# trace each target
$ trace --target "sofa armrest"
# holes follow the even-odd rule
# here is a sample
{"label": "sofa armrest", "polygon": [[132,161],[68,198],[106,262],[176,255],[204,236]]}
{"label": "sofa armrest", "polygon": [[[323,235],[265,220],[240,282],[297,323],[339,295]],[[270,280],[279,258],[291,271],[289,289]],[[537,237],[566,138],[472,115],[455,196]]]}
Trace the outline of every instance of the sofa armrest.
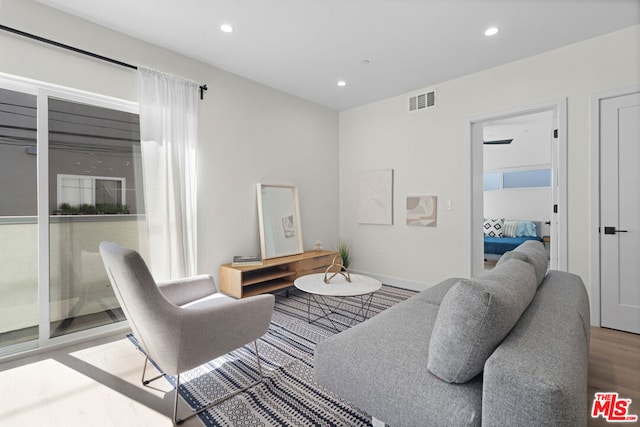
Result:
{"label": "sofa armrest", "polygon": [[587,424],[588,408],[587,384],[588,380],[589,330],[584,327],[589,321],[589,310],[588,299],[584,285],[579,277],[569,273],[551,272],[542,284],[532,302],[510,333],[488,359],[484,367],[482,409],[483,426],[520,425],[524,423],[532,425],[548,425],[583,426]]}
{"label": "sofa armrest", "polygon": [[217,292],[213,277],[209,275],[200,275],[187,278],[161,282],[157,283],[158,287],[165,298],[175,305],[181,306],[188,303],[205,297]]}

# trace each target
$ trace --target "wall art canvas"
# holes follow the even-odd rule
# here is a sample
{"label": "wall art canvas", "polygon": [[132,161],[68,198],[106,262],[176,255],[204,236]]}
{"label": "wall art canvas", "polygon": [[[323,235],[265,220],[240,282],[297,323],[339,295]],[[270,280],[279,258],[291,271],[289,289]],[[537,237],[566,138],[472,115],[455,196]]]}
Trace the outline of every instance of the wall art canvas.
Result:
{"label": "wall art canvas", "polygon": [[357,182],[357,205],[358,223],[363,224],[393,225],[393,169],[380,170],[362,171],[358,173]]}
{"label": "wall art canvas", "polygon": [[433,195],[426,195],[424,196],[407,196],[406,205],[406,224],[410,226],[437,226],[437,196]]}

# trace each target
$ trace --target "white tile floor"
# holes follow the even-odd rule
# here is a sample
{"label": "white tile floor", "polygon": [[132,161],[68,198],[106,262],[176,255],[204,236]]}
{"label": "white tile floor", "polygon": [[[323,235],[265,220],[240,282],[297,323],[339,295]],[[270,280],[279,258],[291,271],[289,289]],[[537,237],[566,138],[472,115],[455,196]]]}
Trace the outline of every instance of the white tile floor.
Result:
{"label": "white tile floor", "polygon": [[[150,387],[143,387],[139,380],[144,359],[131,343],[121,335],[73,346],[0,364],[0,426],[38,427],[59,426],[63,427],[88,426],[96,427],[125,426],[170,426],[174,393],[164,378],[153,382]],[[188,426],[202,426],[196,417],[182,424]],[[188,409],[184,406],[179,406],[184,414]]]}

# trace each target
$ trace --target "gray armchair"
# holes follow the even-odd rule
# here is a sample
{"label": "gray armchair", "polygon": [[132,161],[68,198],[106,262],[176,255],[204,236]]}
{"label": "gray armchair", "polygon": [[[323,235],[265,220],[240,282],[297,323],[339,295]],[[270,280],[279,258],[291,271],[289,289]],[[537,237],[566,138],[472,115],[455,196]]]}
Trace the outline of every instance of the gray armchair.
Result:
{"label": "gray armchair", "polygon": [[[123,248],[112,242],[101,242],[100,252],[114,291],[135,336],[147,356],[143,369],[142,380],[144,385],[167,374],[177,376],[173,416],[174,423],[178,424],[261,382],[262,374],[256,340],[266,333],[272,316],[274,301],[274,295],[261,295],[239,300],[219,294],[211,276],[202,276],[162,283],[156,283],[142,258],[136,251]],[[260,378],[246,387],[214,401],[181,419],[177,417],[180,374],[247,344],[254,342]],[[162,375],[146,380],[145,375],[149,357],[164,371]]]}

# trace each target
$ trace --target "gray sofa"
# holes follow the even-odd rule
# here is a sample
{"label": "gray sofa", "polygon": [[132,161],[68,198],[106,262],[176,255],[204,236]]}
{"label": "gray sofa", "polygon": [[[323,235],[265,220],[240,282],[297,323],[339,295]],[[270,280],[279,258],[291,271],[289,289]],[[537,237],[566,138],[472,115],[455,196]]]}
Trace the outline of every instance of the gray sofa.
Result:
{"label": "gray sofa", "polygon": [[583,426],[587,424],[588,409],[587,382],[590,322],[588,297],[582,280],[574,274],[547,270],[548,262],[542,243],[529,241],[503,256],[494,269],[472,279],[448,279],[321,343],[316,347],[314,362],[315,377],[317,382],[372,416],[375,425],[386,423],[392,426],[435,426],[480,425],[487,426],[540,425]]}

